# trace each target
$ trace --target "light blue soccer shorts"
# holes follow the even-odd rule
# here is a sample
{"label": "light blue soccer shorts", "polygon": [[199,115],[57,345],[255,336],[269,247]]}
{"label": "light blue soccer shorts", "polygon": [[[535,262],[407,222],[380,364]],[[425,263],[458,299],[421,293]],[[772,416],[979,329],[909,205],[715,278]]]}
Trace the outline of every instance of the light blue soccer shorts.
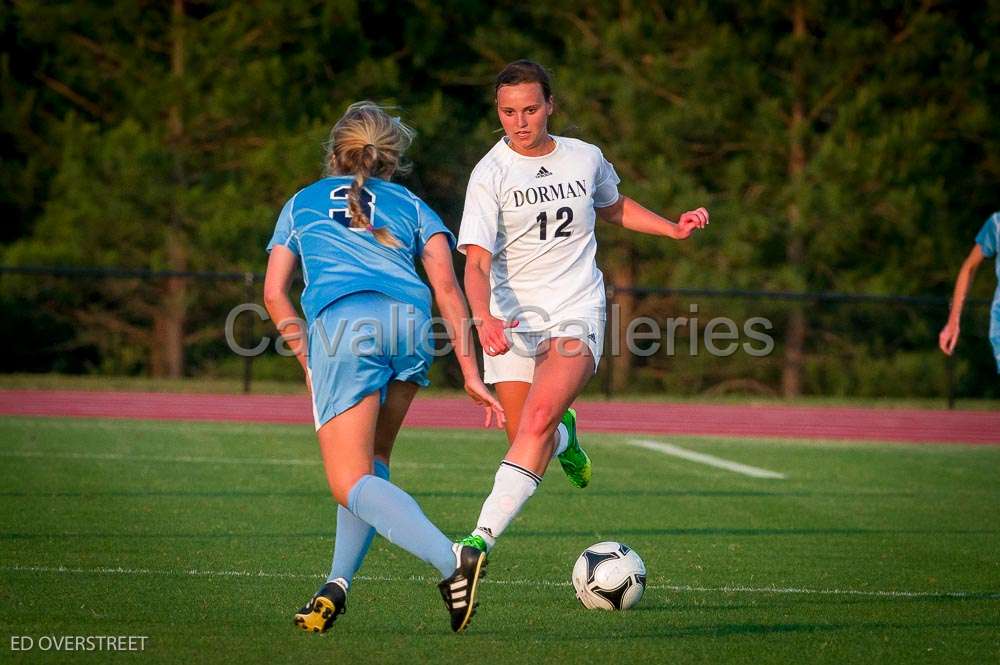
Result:
{"label": "light blue soccer shorts", "polygon": [[365,291],[344,296],[325,307],[310,325],[308,336],[309,357],[308,365],[312,383],[313,414],[317,430],[329,420],[360,402],[367,395],[379,389],[384,403],[390,381],[409,381],[424,387],[429,384],[427,374],[433,360],[429,317],[418,308],[373,291]]}

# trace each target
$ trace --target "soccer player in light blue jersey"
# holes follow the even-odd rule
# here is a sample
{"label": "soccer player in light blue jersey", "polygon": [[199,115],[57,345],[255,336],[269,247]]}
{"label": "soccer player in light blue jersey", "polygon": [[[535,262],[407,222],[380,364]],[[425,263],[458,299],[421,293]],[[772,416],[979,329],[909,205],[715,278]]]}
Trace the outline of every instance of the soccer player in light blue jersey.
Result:
{"label": "soccer player in light blue jersey", "polygon": [[[975,244],[961,267],[955,285],[950,313],[946,324],[939,334],[939,346],[946,355],[952,354],[959,338],[961,314],[966,296],[976,271],[984,258],[995,258],[1000,244],[1000,212],[995,212],[986,221],[976,237]],[[997,366],[1000,374],[1000,261],[996,261],[996,270],[998,283],[991,306],[991,314],[989,336]]]}
{"label": "soccer player in light blue jersey", "polygon": [[[352,104],[331,131],[327,157],[328,176],[300,190],[284,205],[268,248],[270,254],[264,286],[265,306],[306,373],[321,452],[330,489],[339,505],[332,567],[327,582],[295,616],[295,623],[307,631],[325,632],[345,609],[347,591],[376,533],[437,568],[443,578],[439,586],[456,633],[467,626],[476,607],[479,580],[485,572],[486,558],[478,549],[453,543],[426,517],[411,496],[389,481],[389,460],[394,441],[417,389],[428,384],[427,373],[433,358],[430,343],[431,292],[415,272],[414,260],[420,257],[458,357],[468,394],[485,408],[487,426],[494,418],[503,425],[504,411],[481,380],[467,325],[468,309],[454,273],[451,255],[455,240],[436,213],[405,187],[389,182],[413,136],[412,130],[371,101]],[[301,300],[307,331],[303,329],[287,292],[296,266],[300,264],[306,286]]]}

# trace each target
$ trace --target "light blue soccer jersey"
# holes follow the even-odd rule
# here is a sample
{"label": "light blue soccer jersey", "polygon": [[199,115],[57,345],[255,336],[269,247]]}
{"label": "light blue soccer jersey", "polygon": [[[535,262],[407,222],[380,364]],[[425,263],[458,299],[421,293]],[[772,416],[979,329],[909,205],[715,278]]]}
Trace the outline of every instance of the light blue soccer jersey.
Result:
{"label": "light blue soccer jersey", "polygon": [[[988,258],[996,258],[1000,241],[1000,212],[996,212],[986,221],[976,237],[976,242],[980,247],[984,256]],[[998,367],[1000,373],[1000,260],[996,260],[995,267],[998,282],[991,308],[991,319],[989,331],[989,336],[994,352]]]}
{"label": "light blue soccer jersey", "polygon": [[286,202],[278,218],[274,233],[267,247],[268,253],[277,245],[285,246],[300,258],[305,284],[301,302],[307,321],[312,322],[325,307],[343,296],[364,291],[375,291],[407,304],[413,305],[429,316],[431,308],[430,290],[416,273],[414,259],[422,254],[425,243],[435,234],[444,233],[453,249],[456,240],[437,214],[419,198],[403,186],[374,178],[366,180],[360,200],[374,227],[388,229],[402,244],[402,248],[391,248],[380,244],[368,230],[349,228],[350,216],[347,197],[353,178],[348,176],[326,177],[302,189]]}

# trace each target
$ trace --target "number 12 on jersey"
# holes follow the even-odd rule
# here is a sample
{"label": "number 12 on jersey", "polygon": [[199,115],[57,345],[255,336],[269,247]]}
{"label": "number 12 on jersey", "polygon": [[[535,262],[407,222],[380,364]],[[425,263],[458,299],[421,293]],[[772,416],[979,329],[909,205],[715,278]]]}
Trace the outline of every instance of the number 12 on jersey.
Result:
{"label": "number 12 on jersey", "polygon": [[[569,237],[572,231],[565,228],[573,221],[573,210],[569,207],[563,207],[556,211],[555,222],[562,222],[555,230],[554,237]],[[548,218],[547,211],[542,211],[538,216],[536,221],[539,223],[539,239],[543,241],[547,239],[547,232]]]}

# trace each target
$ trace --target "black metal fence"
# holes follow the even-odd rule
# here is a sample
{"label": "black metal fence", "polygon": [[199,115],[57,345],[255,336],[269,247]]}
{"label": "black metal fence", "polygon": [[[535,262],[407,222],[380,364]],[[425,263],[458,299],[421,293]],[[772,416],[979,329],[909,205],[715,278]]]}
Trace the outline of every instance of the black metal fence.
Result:
{"label": "black metal fence", "polygon": [[[675,394],[722,395],[729,393],[781,396],[785,388],[785,372],[793,362],[797,364],[798,390],[801,394],[851,398],[938,397],[953,405],[956,398],[997,398],[1000,394],[996,367],[988,339],[989,299],[967,300],[959,344],[953,357],[945,356],[937,347],[938,334],[947,318],[950,303],[947,297],[855,294],[822,292],[798,293],[738,290],[670,289],[609,289],[609,309],[618,305],[629,312],[620,318],[637,322],[639,316],[661,321],[658,352],[626,356],[601,365],[602,383],[607,394],[622,390]],[[801,354],[790,353],[790,331],[797,316],[802,327]],[[706,341],[714,320],[716,329],[726,334],[712,346]],[[669,349],[670,318],[673,322],[674,342]],[[774,347],[765,349],[764,332]]]}
{"label": "black metal fence", "polygon": [[[603,363],[587,391],[611,396],[629,393],[659,393],[673,395],[782,395],[792,377],[800,394],[851,398],[934,397],[953,403],[956,398],[1000,398],[1000,384],[988,340],[989,300],[969,299],[963,318],[962,336],[954,357],[945,357],[937,348],[937,335],[948,314],[947,297],[824,293],[792,293],[740,290],[614,288],[608,285],[608,327]],[[162,308],[171,297],[181,316],[183,374],[190,377],[241,378],[248,393],[255,380],[301,380],[298,364],[281,354],[272,324],[261,315],[263,274],[252,272],[186,272],[77,268],[0,267],[0,307],[4,320],[0,372],[54,372],[126,375],[149,374],[154,366],[162,367],[171,325]],[[436,364],[431,377],[435,385],[460,387],[462,377],[451,355]],[[790,329],[801,329],[801,349],[790,348]],[[259,354],[238,354],[233,348],[264,347]]]}

